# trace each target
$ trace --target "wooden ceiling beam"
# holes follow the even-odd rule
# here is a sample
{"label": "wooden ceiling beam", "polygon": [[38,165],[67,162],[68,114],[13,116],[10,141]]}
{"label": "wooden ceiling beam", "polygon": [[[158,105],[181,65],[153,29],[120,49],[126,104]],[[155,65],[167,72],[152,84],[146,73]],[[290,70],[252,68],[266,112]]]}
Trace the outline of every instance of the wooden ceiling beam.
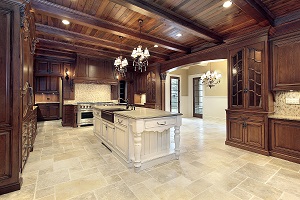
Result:
{"label": "wooden ceiling beam", "polygon": [[223,38],[219,35],[208,28],[202,25],[200,25],[196,23],[191,20],[184,17],[171,10],[165,8],[149,1],[139,0],[109,0],[111,1],[131,9],[142,14],[150,15],[150,17],[153,17],[153,13],[163,18],[167,19],[171,21],[175,24],[189,33],[190,33],[196,36],[204,39],[211,42],[218,43],[223,43]]}
{"label": "wooden ceiling beam", "polygon": [[90,27],[117,35],[118,35],[136,40],[140,39],[144,42],[151,42],[154,44],[159,44],[161,47],[175,51],[183,52],[188,53],[190,52],[190,48],[182,45],[153,36],[149,34],[144,33],[140,34],[139,30],[130,29],[124,26],[119,25],[87,14],[59,5],[43,0],[32,0],[32,8],[47,14],[47,15],[55,17],[65,18],[76,24],[79,24],[85,26]]}
{"label": "wooden ceiling beam", "polygon": [[261,0],[233,0],[233,3],[237,6],[244,12],[254,19],[259,23],[264,22],[266,19],[271,26],[275,26],[274,23],[275,17],[267,8],[262,2]]}
{"label": "wooden ceiling beam", "polygon": [[106,57],[109,59],[115,58],[119,56],[119,53],[117,52],[115,53],[101,50],[93,48],[80,46],[62,42],[51,40],[40,38],[38,38],[39,42],[39,44],[38,42],[39,47],[49,47],[61,50],[67,50],[72,51],[78,53],[87,53],[93,55],[98,55]]}
{"label": "wooden ceiling beam", "polygon": [[[115,49],[113,50],[119,51],[120,49],[120,43],[118,43],[91,36],[86,35],[79,33],[74,32],[58,28],[45,25],[37,23],[36,26],[36,31],[39,32],[46,34],[52,35],[66,39],[70,41],[74,41],[74,40],[83,42],[89,44],[106,48]],[[160,59],[169,60],[169,56],[165,54],[158,53],[151,50],[150,52],[151,56],[155,57]],[[125,52],[131,53],[134,47],[128,46],[124,44],[122,44],[121,49],[122,47],[122,51],[127,51]]]}

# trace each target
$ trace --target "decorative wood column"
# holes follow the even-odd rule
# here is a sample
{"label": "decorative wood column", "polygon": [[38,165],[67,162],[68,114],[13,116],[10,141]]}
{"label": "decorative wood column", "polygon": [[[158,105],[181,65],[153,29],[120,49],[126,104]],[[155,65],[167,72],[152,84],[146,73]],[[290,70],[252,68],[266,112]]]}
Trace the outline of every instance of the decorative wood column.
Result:
{"label": "decorative wood column", "polygon": [[166,73],[160,73],[161,87],[161,109],[164,110],[165,110],[165,87]]}

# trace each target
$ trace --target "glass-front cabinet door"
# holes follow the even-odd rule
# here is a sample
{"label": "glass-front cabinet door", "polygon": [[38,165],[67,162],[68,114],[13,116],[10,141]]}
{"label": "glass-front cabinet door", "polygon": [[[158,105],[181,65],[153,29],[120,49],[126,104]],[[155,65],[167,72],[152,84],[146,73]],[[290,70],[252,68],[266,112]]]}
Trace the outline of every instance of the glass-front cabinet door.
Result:
{"label": "glass-front cabinet door", "polygon": [[229,107],[233,109],[261,109],[263,106],[262,96],[263,78],[263,44],[259,43],[254,45],[249,46],[239,49],[230,51],[230,96],[231,94]]}
{"label": "glass-front cabinet door", "polygon": [[244,52],[242,48],[241,50],[235,51],[231,57],[231,107],[240,108],[244,107],[244,97],[243,93],[244,85],[244,71],[245,73],[244,66]]}
{"label": "glass-front cabinet door", "polygon": [[262,78],[262,71],[263,73],[262,65],[263,67],[262,58],[262,50],[259,48],[254,46],[252,47],[248,47],[247,50],[247,85],[245,88],[245,93],[247,96],[246,107],[252,109],[257,109],[262,108],[262,83],[263,85]]}

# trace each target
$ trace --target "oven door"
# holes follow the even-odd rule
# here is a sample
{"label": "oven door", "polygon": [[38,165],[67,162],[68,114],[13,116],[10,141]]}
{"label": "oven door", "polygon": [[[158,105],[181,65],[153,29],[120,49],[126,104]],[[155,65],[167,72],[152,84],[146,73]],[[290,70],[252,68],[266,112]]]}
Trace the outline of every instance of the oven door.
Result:
{"label": "oven door", "polygon": [[89,110],[91,109],[87,110],[80,110],[78,113],[77,123],[79,126],[82,125],[93,124],[93,110]]}

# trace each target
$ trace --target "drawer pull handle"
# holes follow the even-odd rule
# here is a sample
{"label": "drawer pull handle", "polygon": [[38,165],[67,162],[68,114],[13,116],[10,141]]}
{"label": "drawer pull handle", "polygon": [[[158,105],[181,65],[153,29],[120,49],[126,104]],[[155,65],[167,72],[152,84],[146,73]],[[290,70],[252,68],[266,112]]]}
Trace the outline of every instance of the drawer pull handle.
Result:
{"label": "drawer pull handle", "polygon": [[163,123],[161,123],[157,122],[158,125],[166,125],[166,121]]}

